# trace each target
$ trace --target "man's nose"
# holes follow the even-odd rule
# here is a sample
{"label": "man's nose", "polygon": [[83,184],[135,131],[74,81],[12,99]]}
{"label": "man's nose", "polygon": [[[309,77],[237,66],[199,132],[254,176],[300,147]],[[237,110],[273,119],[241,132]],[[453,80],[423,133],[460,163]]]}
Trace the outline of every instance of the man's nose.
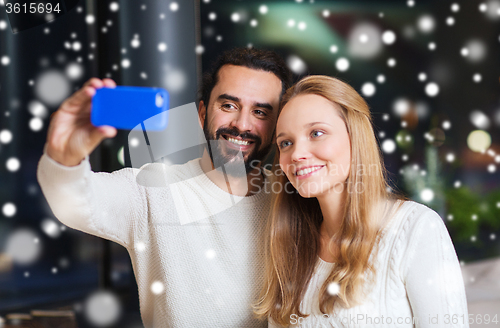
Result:
{"label": "man's nose", "polygon": [[253,126],[252,123],[252,118],[250,112],[246,110],[242,110],[238,112],[236,116],[231,123],[231,125],[237,128],[241,133],[249,131],[251,131]]}

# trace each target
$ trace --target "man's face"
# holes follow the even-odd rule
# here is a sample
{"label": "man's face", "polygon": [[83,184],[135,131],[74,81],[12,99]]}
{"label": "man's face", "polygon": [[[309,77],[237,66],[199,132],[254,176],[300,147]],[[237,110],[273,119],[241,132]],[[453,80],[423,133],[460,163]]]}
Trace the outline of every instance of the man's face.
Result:
{"label": "man's face", "polygon": [[[200,117],[206,138],[209,143],[209,149],[214,167],[218,168],[225,164],[226,169],[232,165],[241,167],[243,163],[248,174],[252,161],[256,160],[260,161],[266,156],[270,149],[276,124],[280,93],[282,88],[280,79],[272,73],[240,66],[226,65],[220,69],[218,82],[212,90],[208,106],[200,102]],[[240,162],[241,157],[236,155],[241,151],[245,163]],[[234,172],[242,171],[235,168]]]}

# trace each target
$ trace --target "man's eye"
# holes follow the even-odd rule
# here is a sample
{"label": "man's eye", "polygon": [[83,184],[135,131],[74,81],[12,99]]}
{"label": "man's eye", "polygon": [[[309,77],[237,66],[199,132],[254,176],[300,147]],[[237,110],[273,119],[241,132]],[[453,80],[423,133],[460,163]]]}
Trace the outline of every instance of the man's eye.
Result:
{"label": "man's eye", "polygon": [[324,132],[316,130],[312,132],[311,135],[314,138],[316,138],[324,134]]}
{"label": "man's eye", "polygon": [[232,104],[223,104],[221,107],[228,110],[231,110],[236,108],[237,107]]}
{"label": "man's eye", "polygon": [[254,113],[259,116],[265,116],[266,114],[267,113],[261,110],[255,110]]}

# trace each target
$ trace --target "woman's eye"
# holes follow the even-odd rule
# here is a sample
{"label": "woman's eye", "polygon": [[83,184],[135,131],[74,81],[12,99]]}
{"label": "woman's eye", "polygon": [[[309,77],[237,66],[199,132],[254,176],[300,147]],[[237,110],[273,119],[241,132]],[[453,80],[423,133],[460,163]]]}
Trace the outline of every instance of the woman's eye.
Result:
{"label": "woman's eye", "polygon": [[283,141],[279,143],[279,148],[282,149],[290,145],[291,143],[290,141],[286,140]]}
{"label": "woman's eye", "polygon": [[313,131],[311,134],[312,137],[315,138],[316,138],[324,134],[324,132],[320,131]]}

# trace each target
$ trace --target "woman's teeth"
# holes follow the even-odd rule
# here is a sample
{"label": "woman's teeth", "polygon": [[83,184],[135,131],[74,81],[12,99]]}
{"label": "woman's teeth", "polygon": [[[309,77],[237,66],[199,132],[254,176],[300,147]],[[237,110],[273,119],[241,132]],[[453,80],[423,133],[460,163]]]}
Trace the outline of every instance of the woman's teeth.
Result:
{"label": "woman's teeth", "polygon": [[250,143],[249,141],[237,140],[239,139],[231,138],[227,138],[227,140],[235,144],[240,145],[249,145]]}
{"label": "woman's teeth", "polygon": [[316,171],[322,168],[323,167],[316,167],[312,168],[309,168],[301,170],[299,170],[296,174],[296,176],[300,176],[310,173],[314,171]]}

